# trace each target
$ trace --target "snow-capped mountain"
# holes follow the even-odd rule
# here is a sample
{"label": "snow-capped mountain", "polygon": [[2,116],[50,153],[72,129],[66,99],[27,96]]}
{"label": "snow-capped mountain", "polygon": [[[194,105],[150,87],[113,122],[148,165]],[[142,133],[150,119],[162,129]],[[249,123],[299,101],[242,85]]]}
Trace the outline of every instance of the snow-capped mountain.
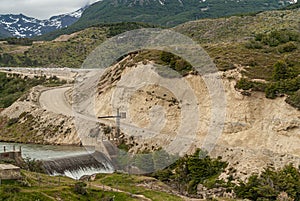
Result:
{"label": "snow-capped mountain", "polygon": [[23,14],[16,15],[14,14],[10,14],[0,15],[0,37],[2,33],[2,35],[6,37],[10,36],[17,37],[32,37],[37,36],[62,28],[69,26],[77,21],[81,16],[86,7],[85,7],[73,12],[56,16],[54,16],[46,20],[41,20],[23,15]]}

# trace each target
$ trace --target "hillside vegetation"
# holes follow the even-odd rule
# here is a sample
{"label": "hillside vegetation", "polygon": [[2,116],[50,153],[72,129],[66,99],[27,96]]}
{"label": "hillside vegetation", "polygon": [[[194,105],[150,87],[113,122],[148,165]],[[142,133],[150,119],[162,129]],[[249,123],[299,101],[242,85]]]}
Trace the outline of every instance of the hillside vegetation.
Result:
{"label": "hillside vegetation", "polygon": [[137,0],[121,0],[115,1],[105,0],[96,3],[87,8],[80,19],[70,27],[79,27],[83,28],[92,25],[101,23],[122,22],[144,22],[159,25],[170,27],[189,21],[205,18],[217,18],[234,14],[254,12],[268,10],[277,9],[289,4],[284,0],[280,3],[276,0],[264,0],[242,1],[225,1],[225,2],[217,0],[204,1],[192,0],[180,0],[156,1],[152,0],[148,1]]}
{"label": "hillside vegetation", "polygon": [[[294,94],[300,89],[297,83],[300,65],[299,61],[300,49],[299,34],[300,12],[298,8],[285,10],[269,11],[255,14],[214,19],[206,19],[188,22],[172,29],[186,35],[199,42],[212,58],[220,70],[227,70],[239,67],[243,68],[243,77],[249,81],[258,79],[270,82],[270,86],[259,84],[251,84],[244,87],[236,86],[241,89],[266,91],[266,97],[273,98],[281,94],[286,94],[290,95],[289,102],[293,105],[298,105],[297,99]],[[5,66],[23,66],[70,67],[79,68],[86,57],[92,50],[108,38],[128,30],[143,28],[154,27],[150,25],[139,23],[119,23],[117,24],[99,25],[85,29],[71,35],[65,40],[58,39],[54,41],[45,41],[41,43],[35,43],[31,46],[23,46],[4,43],[0,45],[0,65]],[[293,69],[294,77],[286,77],[286,81],[273,79],[274,70],[276,63],[283,61],[288,67]],[[141,52],[139,62],[144,59],[157,61],[163,64],[167,62],[161,62],[161,53],[155,51],[150,53]],[[180,67],[180,61],[178,58],[176,62],[170,63],[170,66],[185,69],[184,64]],[[57,32],[46,36],[50,38],[56,36]],[[291,90],[289,86],[294,86]],[[290,78],[295,80],[289,81]]]}
{"label": "hillside vegetation", "polygon": [[238,67],[242,68],[242,72],[243,78],[237,82],[236,88],[247,91],[245,94],[251,95],[250,91],[260,91],[265,92],[267,98],[275,98],[278,96],[288,95],[287,102],[293,106],[300,109],[299,105],[300,101],[299,97],[300,83],[299,75],[300,73],[300,31],[299,26],[300,20],[300,11],[297,9],[264,12],[259,14],[239,17],[237,16],[212,20],[202,20],[190,22],[178,26],[173,29],[189,36],[203,44],[204,49],[207,50],[220,70],[226,70]]}
{"label": "hillside vegetation", "polygon": [[[98,175],[96,180],[92,182],[85,182],[73,180],[65,177],[54,177],[39,173],[22,170],[22,179],[18,181],[2,181],[0,188],[0,200],[11,201],[17,200],[30,201],[34,200],[47,201],[57,200],[68,201],[75,201],[79,200],[84,201],[108,201],[112,200],[119,201],[125,201],[123,200],[134,201],[140,200],[142,199],[131,194],[137,194],[145,197],[144,200],[148,198],[155,201],[165,200],[174,201],[178,201],[183,200],[179,197],[159,190],[152,190],[138,185],[142,183],[158,183],[153,178],[138,176],[131,176],[119,174],[103,175]],[[126,188],[123,188],[123,184],[122,181],[126,181]],[[125,190],[116,192],[119,188]],[[114,188],[111,187],[118,187]]]}
{"label": "hillside vegetation", "polygon": [[[299,25],[300,13],[298,9],[293,10],[264,12],[259,14],[239,17],[233,16],[228,18],[212,19],[208,19],[190,22],[175,27],[174,30],[189,36],[203,45],[203,46],[214,59],[221,69],[232,68],[232,64],[240,64],[245,65],[255,59],[262,62],[269,62],[269,58],[277,58],[283,56],[276,52],[263,49],[246,49],[243,43],[249,39],[254,38],[256,34],[265,33],[269,32],[274,29],[283,30],[299,30]],[[0,66],[46,66],[52,64],[63,67],[80,67],[85,58],[95,47],[103,42],[107,38],[128,30],[143,28],[154,27],[150,25],[138,23],[120,23],[118,24],[100,25],[83,30],[75,34],[66,41],[52,41],[40,43],[35,43],[28,49],[20,52],[20,46],[16,45],[10,45],[0,44],[0,51],[1,55]],[[54,32],[43,37],[47,38],[57,37],[64,32],[64,30],[59,34]]]}
{"label": "hillside vegetation", "polygon": [[[291,164],[276,170],[270,166],[259,174],[252,174],[247,181],[239,181],[239,178],[233,176],[236,170],[232,167],[227,169],[227,162],[223,161],[220,157],[216,159],[206,156],[205,152],[198,150],[193,155],[186,155],[168,167],[164,169],[147,176],[143,175],[134,175],[122,173],[104,174],[100,174],[77,181],[66,177],[58,176],[51,176],[41,173],[43,170],[40,161],[25,159],[26,164],[21,171],[22,178],[16,181],[8,180],[1,181],[0,192],[0,200],[20,200],[29,201],[38,199],[42,201],[55,200],[71,201],[74,200],[90,201],[109,200],[145,200],[150,199],[154,201],[169,200],[167,201],[187,200],[177,195],[183,195],[201,199],[205,197],[207,199],[217,198],[217,200],[224,200],[223,195],[230,194],[236,199],[265,200],[300,200],[300,170]],[[219,178],[220,174],[227,171],[227,178]]]}
{"label": "hillside vegetation", "polygon": [[0,73],[0,108],[6,108],[8,107],[23,95],[30,89],[35,86],[39,85],[52,86],[56,86],[61,85],[66,83],[66,81],[62,81],[55,77],[45,78],[47,77],[36,77],[32,78],[26,77],[22,77],[18,75],[14,74],[9,75],[5,73]]}
{"label": "hillside vegetation", "polygon": [[[128,30],[136,29],[146,27],[154,27],[146,24],[136,23],[122,23],[118,24],[112,24],[95,26],[76,33],[70,36],[68,40],[61,40],[59,39],[52,41],[35,42],[32,46],[23,46],[4,43],[0,44],[0,66],[9,66],[32,67],[62,67],[79,68],[84,60],[90,52],[108,38]],[[53,37],[50,33],[48,36]]]}

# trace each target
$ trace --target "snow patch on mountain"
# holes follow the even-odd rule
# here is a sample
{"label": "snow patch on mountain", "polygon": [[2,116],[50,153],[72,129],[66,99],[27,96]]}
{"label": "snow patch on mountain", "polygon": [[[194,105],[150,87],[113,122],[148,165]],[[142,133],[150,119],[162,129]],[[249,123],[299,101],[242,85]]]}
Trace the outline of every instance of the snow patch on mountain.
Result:
{"label": "snow patch on mountain", "polygon": [[45,20],[41,20],[23,15],[23,14],[16,15],[14,14],[10,14],[0,15],[0,25],[13,36],[16,37],[32,37],[41,35],[49,32],[69,26],[77,21],[81,16],[86,7],[85,7],[73,12],[69,13],[51,17],[50,19]]}

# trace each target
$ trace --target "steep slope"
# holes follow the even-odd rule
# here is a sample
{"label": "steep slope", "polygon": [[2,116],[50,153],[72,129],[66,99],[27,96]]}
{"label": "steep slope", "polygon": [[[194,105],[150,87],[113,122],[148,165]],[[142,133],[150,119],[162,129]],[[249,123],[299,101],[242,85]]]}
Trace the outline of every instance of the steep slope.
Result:
{"label": "steep slope", "polygon": [[283,10],[269,11],[255,14],[251,15],[239,16],[234,16],[226,18],[210,19],[204,19],[193,21],[188,22],[177,26],[173,28],[174,30],[189,36],[195,40],[201,43],[209,43],[232,42],[239,42],[248,40],[253,37],[258,33],[265,33],[269,32],[273,30],[290,30],[299,31],[300,15],[300,9],[294,9],[292,10]]}
{"label": "steep slope", "polygon": [[32,37],[41,35],[49,32],[69,26],[77,21],[80,17],[85,8],[82,8],[74,12],[55,16],[54,16],[49,19],[45,20],[41,20],[29,17],[22,14],[17,15],[9,14],[4,15],[0,15],[0,22],[1,28],[3,28],[8,34],[1,36],[2,38],[10,36],[19,37]]}
{"label": "steep slope", "polygon": [[145,24],[135,23],[122,23],[116,24],[105,25],[97,27],[92,27],[75,33],[70,35],[65,35],[60,37],[53,41],[38,42],[34,42],[33,46],[27,46],[26,51],[16,51],[16,49],[20,49],[19,45],[0,44],[0,66],[15,66],[26,67],[24,66],[32,67],[51,66],[64,67],[79,68],[86,57],[91,51],[103,42],[107,38],[117,34],[128,30],[151,27],[153,27]]}
{"label": "steep slope", "polygon": [[[259,79],[260,83],[271,82],[273,67],[279,59],[287,59],[291,67],[299,68],[299,57],[300,53],[299,40],[285,42],[276,46],[272,46],[262,43],[259,39],[255,40],[258,33],[269,39],[274,30],[279,29],[279,36],[284,36],[291,31],[299,34],[299,9],[284,11],[270,11],[251,16],[203,20],[186,23],[175,28],[177,30],[188,35],[203,45],[214,60],[219,68],[226,72],[221,72],[219,77],[224,84],[227,102],[227,113],[224,132],[218,142],[216,148],[212,153],[216,156],[220,155],[238,169],[238,174],[245,175],[250,172],[260,170],[267,165],[273,165],[279,167],[290,162],[299,163],[299,132],[300,126],[299,111],[289,105],[285,101],[286,95],[282,94],[274,100],[267,99],[263,92],[237,90],[235,87],[238,80],[243,76],[252,79]],[[44,62],[48,62],[51,56],[53,60],[62,59],[58,56],[65,56],[64,59],[68,58],[69,65],[79,65],[90,51],[113,33],[119,33],[120,29],[102,26],[90,28],[75,34],[63,42],[47,42],[43,44],[36,44],[27,54],[34,58],[38,58]],[[165,110],[167,119],[166,123],[162,129],[166,136],[174,136],[180,117],[180,101],[174,101],[176,105],[169,102],[173,98],[171,93],[166,92],[165,88],[153,85],[136,91],[130,100],[127,123],[134,123],[141,127],[146,127],[151,123],[151,115],[148,111],[152,108],[161,111]],[[138,82],[143,76],[126,76],[140,70],[147,75],[152,66],[152,62],[160,59],[160,54],[150,52],[136,54],[126,57],[134,60],[122,61],[118,64],[126,65],[122,72],[117,66],[110,68],[106,76],[101,81],[102,90],[97,97],[96,107],[99,116],[115,114],[110,102],[118,86],[112,81],[122,81],[121,86],[126,86],[125,84]],[[194,90],[201,110],[201,126],[197,135],[196,146],[200,146],[207,132],[210,116],[210,103],[207,88],[200,76],[194,75],[184,77]],[[138,137],[133,139],[125,135],[125,141],[129,147],[134,145],[133,151],[147,151],[146,147],[158,148],[166,145],[169,139],[162,139],[144,140]],[[294,48],[285,52],[281,52],[282,45],[293,44]],[[251,47],[248,43],[260,44],[259,48]],[[19,111],[20,106],[16,105],[14,111]],[[45,55],[51,55],[48,59]],[[38,115],[44,115],[43,111]],[[123,26],[128,26],[125,22]]]}
{"label": "steep slope", "polygon": [[3,25],[0,24],[0,38],[4,38],[11,37],[12,36],[10,32],[5,29]]}
{"label": "steep slope", "polygon": [[255,12],[259,11],[276,9],[285,5],[289,5],[292,1],[263,0],[247,1],[230,1],[210,0],[206,1],[190,0],[149,0],[145,1],[127,0],[117,0],[113,1],[107,0],[103,0],[92,5],[85,11],[80,19],[74,26],[92,25],[93,24],[125,21],[144,22],[168,26],[173,26],[187,21],[200,19],[201,18],[215,18],[234,14]]}
{"label": "steep slope", "polygon": [[[249,66],[256,60],[256,68],[271,68],[273,64],[285,54],[278,52],[276,47],[269,49],[251,49],[245,47],[245,43],[254,38],[256,34],[267,33],[273,30],[290,29],[288,30],[299,31],[300,13],[298,9],[293,10],[271,11],[264,12],[254,15],[240,17],[234,16],[226,18],[212,19],[204,19],[185,23],[173,28],[177,32],[184,34],[203,45],[205,49],[215,61],[220,69],[225,69],[232,68],[236,65]],[[148,25],[137,23],[122,23],[116,24],[97,26],[63,37],[69,39],[59,42],[52,41],[34,44],[25,53],[15,52],[16,47],[12,46],[0,45],[0,51],[3,55],[0,59],[0,65],[5,66],[46,66],[53,64],[57,66],[70,67],[80,67],[86,56],[98,45],[105,39],[125,31],[135,29],[152,27]],[[295,60],[299,54],[299,48],[294,51],[286,54],[290,55],[291,59]],[[48,39],[57,36],[56,33],[47,34]],[[260,75],[266,74],[262,73],[255,74]]]}
{"label": "steep slope", "polygon": [[[211,154],[216,157],[221,156],[238,170],[237,174],[243,178],[251,172],[258,172],[267,166],[281,167],[292,161],[297,167],[299,163],[300,153],[299,147],[300,139],[299,135],[300,129],[300,111],[290,106],[285,102],[283,97],[272,100],[266,98],[262,92],[255,92],[250,96],[244,96],[234,88],[237,80],[241,77],[241,68],[218,73],[225,89],[226,103],[226,115],[223,132],[219,139],[216,139],[216,146]],[[113,115],[116,108],[121,108],[127,115],[126,119],[121,119],[121,129],[124,134],[123,139],[125,144],[132,151],[141,153],[169,146],[175,139],[185,135],[190,137],[188,133],[178,134],[183,123],[181,113],[184,107],[184,101],[175,95],[170,84],[168,88],[162,84],[161,77],[154,69],[153,63],[148,61],[139,62],[132,66],[133,57],[128,57],[118,64],[109,68],[102,78],[96,95],[95,108],[98,116]],[[181,79],[187,81],[197,99],[198,110],[199,122],[196,137],[193,142],[188,141],[195,147],[201,147],[209,130],[212,106],[211,97],[203,77],[196,75],[189,75]],[[180,92],[180,81],[175,77],[167,80],[174,83]],[[147,128],[152,128],[154,133],[149,138]],[[163,124],[154,127],[156,119]],[[177,104],[172,104],[171,100],[178,100]],[[121,90],[124,96],[117,96]],[[187,122],[193,122],[192,116]],[[135,126],[141,130],[135,130]]]}

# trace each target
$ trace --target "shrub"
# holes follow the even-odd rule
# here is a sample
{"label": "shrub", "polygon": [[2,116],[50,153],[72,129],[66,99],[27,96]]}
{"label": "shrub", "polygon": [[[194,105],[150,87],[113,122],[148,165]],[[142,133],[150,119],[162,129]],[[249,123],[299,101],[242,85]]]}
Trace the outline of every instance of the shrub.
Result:
{"label": "shrub", "polygon": [[182,59],[178,56],[175,55],[171,53],[162,51],[160,55],[160,58],[162,62],[163,62],[171,68],[176,71],[182,75],[184,75],[190,71],[192,70],[192,66],[186,61]]}
{"label": "shrub", "polygon": [[254,87],[253,81],[252,83],[250,80],[249,80],[245,78],[242,78],[237,82],[235,87],[238,89],[248,90]]}
{"label": "shrub", "polygon": [[12,126],[12,125],[17,123],[19,120],[19,118],[12,118],[8,120],[7,125],[8,127]]}
{"label": "shrub", "polygon": [[34,159],[32,159],[28,157],[24,159],[24,163],[23,168],[27,170],[32,172],[45,173],[45,171],[43,167],[42,161]]}
{"label": "shrub", "polygon": [[264,44],[273,47],[286,43],[290,41],[299,41],[300,35],[297,31],[287,30],[276,30],[269,33],[265,34],[260,33],[255,36],[255,40],[258,41],[262,42]]}
{"label": "shrub", "polygon": [[282,169],[276,171],[273,169],[268,168],[263,171],[260,175],[253,175],[249,178],[247,182],[242,182],[235,188],[235,192],[238,198],[248,199],[253,200],[275,200],[282,192],[286,192],[289,197],[299,201],[300,197],[300,174],[299,169],[295,168],[291,163]]}
{"label": "shrub", "polygon": [[261,42],[252,40],[250,41],[246,43],[245,42],[245,47],[249,49],[262,49],[263,45],[262,46]]}
{"label": "shrub", "polygon": [[196,194],[198,184],[203,184],[208,188],[212,188],[217,187],[214,185],[218,183],[216,180],[221,173],[229,165],[225,162],[221,161],[221,158],[213,159],[205,155],[207,154],[199,149],[193,154],[189,156],[187,155],[179,159],[173,164],[163,170],[155,172],[153,175],[154,177],[163,181],[168,181],[177,186],[181,189],[182,186],[188,193],[192,194]]}
{"label": "shrub", "polygon": [[83,195],[86,195],[87,194],[87,190],[86,188],[87,184],[83,182],[77,182],[76,184],[75,182],[74,189],[75,193]]}
{"label": "shrub", "polygon": [[20,188],[16,186],[6,186],[3,188],[3,192],[11,194],[12,193],[19,193],[20,192]]}
{"label": "shrub", "polygon": [[54,86],[61,85],[67,83],[63,80],[60,80],[56,77],[52,77],[48,79],[44,76],[31,78],[25,77],[24,79],[17,75],[11,75],[9,76],[5,73],[0,73],[0,108],[4,108],[8,107],[23,95],[31,88],[38,85],[47,85]]}
{"label": "shrub", "polygon": [[294,42],[288,42],[288,43],[278,46],[278,50],[280,53],[291,52],[297,49],[297,47]]}
{"label": "shrub", "polygon": [[172,53],[167,52],[163,51],[160,56],[160,58],[163,62],[170,63],[174,56]]}
{"label": "shrub", "polygon": [[265,90],[266,98],[275,99],[277,97],[278,91],[275,84],[271,84],[270,86],[269,84]]}
{"label": "shrub", "polygon": [[278,62],[274,64],[274,71],[273,69],[272,77],[274,81],[278,81],[293,78],[297,76],[297,75],[293,69],[293,68],[289,66],[286,62],[279,60]]}
{"label": "shrub", "polygon": [[27,38],[8,38],[7,41],[8,44],[17,45],[31,46],[33,43],[33,41],[31,39]]}
{"label": "shrub", "polygon": [[298,90],[298,91],[291,95],[286,99],[286,102],[292,106],[300,110],[300,90]]}

